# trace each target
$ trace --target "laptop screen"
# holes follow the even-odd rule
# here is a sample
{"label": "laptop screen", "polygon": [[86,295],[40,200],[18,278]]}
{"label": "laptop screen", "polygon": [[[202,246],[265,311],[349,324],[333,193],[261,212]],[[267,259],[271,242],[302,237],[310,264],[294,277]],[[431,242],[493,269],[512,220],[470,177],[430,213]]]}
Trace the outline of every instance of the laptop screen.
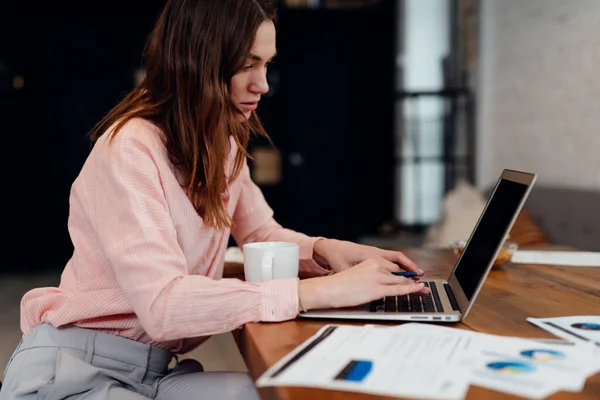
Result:
{"label": "laptop screen", "polygon": [[499,242],[503,239],[507,229],[520,205],[528,189],[528,185],[501,178],[496,189],[489,201],[487,207],[464,250],[463,254],[453,272],[466,297],[470,301],[480,281],[496,251]]}

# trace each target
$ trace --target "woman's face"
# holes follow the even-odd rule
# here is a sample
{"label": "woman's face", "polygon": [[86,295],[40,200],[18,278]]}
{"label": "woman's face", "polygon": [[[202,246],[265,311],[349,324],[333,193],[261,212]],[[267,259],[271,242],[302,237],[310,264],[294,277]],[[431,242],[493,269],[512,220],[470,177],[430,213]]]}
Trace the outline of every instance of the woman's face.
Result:
{"label": "woman's face", "polygon": [[246,119],[250,118],[252,111],[256,109],[262,95],[267,93],[269,89],[266,77],[267,67],[276,54],[276,35],[274,23],[269,21],[261,24],[257,31],[250,53],[241,70],[232,78],[231,85],[232,94],[237,106],[243,113]]}

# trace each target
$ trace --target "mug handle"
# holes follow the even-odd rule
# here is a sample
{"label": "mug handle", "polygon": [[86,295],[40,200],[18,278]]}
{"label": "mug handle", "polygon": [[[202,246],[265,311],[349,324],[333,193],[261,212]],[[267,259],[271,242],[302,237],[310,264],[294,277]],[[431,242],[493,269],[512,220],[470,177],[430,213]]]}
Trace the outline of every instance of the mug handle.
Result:
{"label": "mug handle", "polygon": [[269,281],[273,279],[273,269],[274,253],[270,252],[265,252],[262,258],[261,267],[262,282],[263,281]]}

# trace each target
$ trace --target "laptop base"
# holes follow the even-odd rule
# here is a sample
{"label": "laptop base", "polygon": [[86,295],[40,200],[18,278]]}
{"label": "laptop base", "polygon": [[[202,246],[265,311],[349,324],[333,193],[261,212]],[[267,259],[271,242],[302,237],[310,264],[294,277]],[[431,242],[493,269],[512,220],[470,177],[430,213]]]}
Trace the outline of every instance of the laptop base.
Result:
{"label": "laptop base", "polygon": [[317,310],[312,310],[300,313],[298,317],[307,318],[348,319],[355,320],[411,321],[450,322],[456,322],[461,320],[461,313],[457,310],[453,310],[452,304],[444,290],[442,289],[447,280],[440,279],[423,279],[424,282],[434,282],[438,289],[440,301],[444,311],[440,312],[421,312],[407,311],[409,312],[395,311],[390,312],[382,311],[374,311],[370,303],[355,307]]}
{"label": "laptop base", "polygon": [[311,318],[318,319],[341,319],[356,320],[401,321],[424,322],[459,322],[461,317],[459,312],[449,314],[443,313],[420,313],[420,314],[400,312],[392,313],[374,313],[369,311],[369,305],[351,308],[319,310],[304,312],[299,313],[299,317],[307,319]]}

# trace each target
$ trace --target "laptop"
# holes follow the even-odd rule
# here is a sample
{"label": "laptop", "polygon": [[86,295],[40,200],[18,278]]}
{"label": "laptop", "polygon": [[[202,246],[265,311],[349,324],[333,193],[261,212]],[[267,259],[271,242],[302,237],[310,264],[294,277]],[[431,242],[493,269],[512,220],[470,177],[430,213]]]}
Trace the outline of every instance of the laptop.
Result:
{"label": "laptop", "polygon": [[505,169],[502,173],[486,203],[484,209],[450,275],[447,279],[428,279],[424,276],[420,281],[430,288],[431,293],[425,296],[415,295],[391,296],[356,307],[316,310],[311,310],[298,314],[303,318],[349,319],[354,320],[387,320],[453,322],[462,321],[471,309],[500,249],[522,208],[536,180],[536,174]]}

